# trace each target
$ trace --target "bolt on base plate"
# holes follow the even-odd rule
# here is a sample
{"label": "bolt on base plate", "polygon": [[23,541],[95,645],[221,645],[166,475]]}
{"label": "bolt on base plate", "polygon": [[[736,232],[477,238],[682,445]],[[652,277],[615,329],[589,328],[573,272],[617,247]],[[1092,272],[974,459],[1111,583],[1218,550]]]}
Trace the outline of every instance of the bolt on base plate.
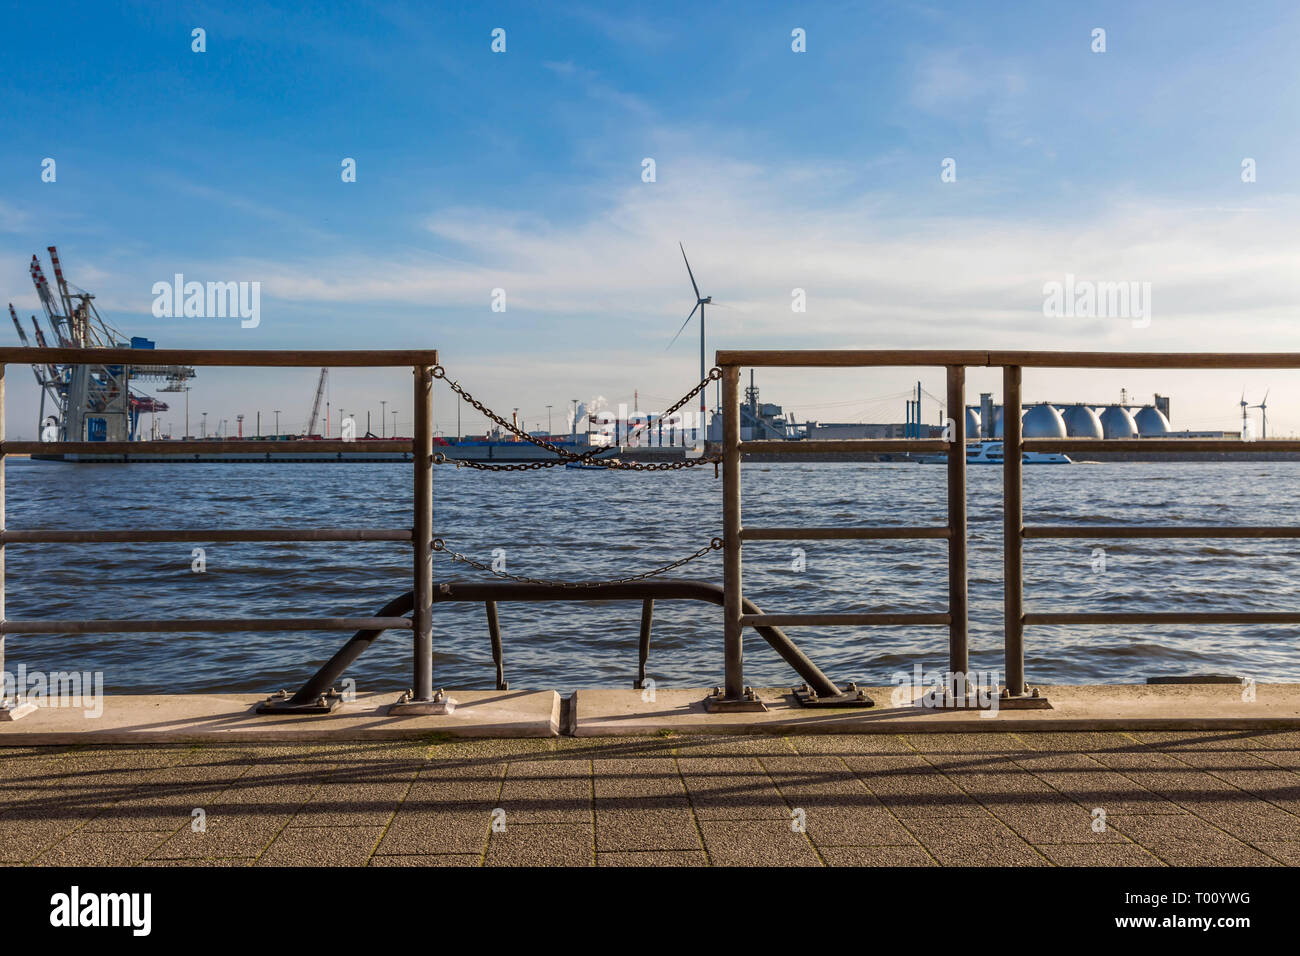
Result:
{"label": "bolt on base plate", "polygon": [[819,695],[806,683],[792,690],[793,695],[801,707],[821,708],[874,707],[874,701],[854,682],[849,682],[838,695]]}
{"label": "bolt on base plate", "polygon": [[707,713],[766,712],[768,709],[758,697],[751,687],[747,686],[740,698],[732,699],[725,698],[721,687],[715,687],[712,694],[704,698],[704,706]]}
{"label": "bolt on base plate", "polygon": [[255,714],[328,714],[340,707],[345,702],[342,694],[332,688],[328,693],[320,695],[314,700],[296,704],[291,702],[293,696],[283,689],[267,698],[255,707]]}
{"label": "bolt on base plate", "polygon": [[449,715],[454,712],[457,702],[445,694],[444,690],[439,689],[431,699],[420,700],[413,697],[413,692],[408,690],[394,704],[390,705],[387,714],[392,716]]}
{"label": "bolt on base plate", "polygon": [[0,721],[15,721],[35,711],[39,707],[36,703],[28,701],[21,702],[10,699],[0,700]]}
{"label": "bolt on base plate", "polygon": [[1038,688],[1026,688],[1027,693],[1020,695],[1012,695],[1009,688],[1003,687],[997,703],[999,710],[1041,709],[1053,709],[1047,698],[1041,695]]}

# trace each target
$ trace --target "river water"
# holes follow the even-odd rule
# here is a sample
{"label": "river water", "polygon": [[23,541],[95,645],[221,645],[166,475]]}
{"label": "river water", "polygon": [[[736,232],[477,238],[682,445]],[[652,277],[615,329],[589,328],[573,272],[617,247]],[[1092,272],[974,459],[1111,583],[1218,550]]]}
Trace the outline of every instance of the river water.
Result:
{"label": "river water", "polygon": [[[410,547],[394,543],[216,544],[200,542],[146,545],[10,545],[7,550],[7,614],[11,618],[366,616],[410,586]],[[539,578],[580,579],[620,577],[667,563],[708,543],[721,529],[721,484],[710,467],[666,473],[616,473],[555,469],[518,473],[486,473],[440,465],[435,474],[435,532],[452,547],[489,564],[500,548],[510,572]],[[9,528],[322,527],[410,527],[410,468],[399,464],[80,465],[10,460],[7,471]],[[1026,542],[1026,607],[1030,610],[1296,610],[1300,565],[1295,540],[1082,540]],[[1284,524],[1292,521],[1300,491],[1300,462],[1078,464],[1026,468],[1026,523]],[[102,671],[109,692],[263,692],[297,685],[347,639],[345,633],[9,635],[7,669]],[[1042,627],[1027,630],[1026,673],[1033,682],[1136,682],[1153,675],[1231,673],[1266,681],[1300,681],[1300,628],[1287,626]],[[745,593],[765,612],[943,611],[946,604],[946,541],[753,542],[745,548]],[[873,463],[745,464],[745,523],[751,526],[944,523],[946,469],[936,465]],[[500,604],[507,677],[513,688],[628,687],[635,672],[639,604]],[[935,670],[946,665],[946,628],[791,628],[791,636],[832,678],[881,684],[916,663]],[[1001,468],[972,467],[969,476],[972,668],[1001,671]],[[659,602],[648,673],[662,686],[707,686],[722,680],[721,610],[711,605]],[[435,607],[435,682],[448,687],[492,687],[493,672],[483,607],[443,604]],[[390,631],[349,672],[361,690],[401,690],[410,685],[410,636]],[[751,630],[746,635],[746,681],[756,686],[788,684],[795,675]],[[721,583],[721,556],[715,551],[674,573]],[[435,555],[437,580],[491,578]],[[206,549],[206,571],[192,571],[192,547]]]}

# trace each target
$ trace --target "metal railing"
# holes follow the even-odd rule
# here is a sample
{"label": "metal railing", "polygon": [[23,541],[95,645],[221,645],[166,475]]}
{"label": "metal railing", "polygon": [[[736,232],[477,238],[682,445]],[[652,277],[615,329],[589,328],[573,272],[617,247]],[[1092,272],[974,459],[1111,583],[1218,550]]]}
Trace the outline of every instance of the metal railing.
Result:
{"label": "metal railing", "polygon": [[[94,364],[132,365],[144,357],[153,364],[207,367],[409,367],[413,368],[414,434],[413,439],[365,441],[365,451],[409,453],[413,460],[413,523],[411,528],[361,529],[335,528],[287,529],[10,530],[5,525],[5,457],[14,454],[127,454],[147,451],[155,443],[123,441],[6,441],[4,430],[4,371],[13,364],[86,364],[88,356],[85,349],[0,347],[0,666],[2,670],[6,634],[140,633],[182,631],[226,633],[244,631],[348,631],[395,628],[413,631],[414,681],[407,703],[433,705],[432,645],[433,369],[439,364],[436,350],[357,351],[173,350],[95,349]],[[412,616],[166,619],[80,619],[15,620],[5,619],[5,547],[14,544],[130,543],[173,541],[254,542],[400,542],[413,546],[413,605]],[[166,454],[227,452],[284,455],[341,450],[339,441],[300,440],[280,442],[229,440],[166,441]]]}
{"label": "metal railing", "polygon": [[[965,401],[965,372],[967,367],[1002,367],[1004,409],[1021,409],[1021,381],[1023,368],[1262,369],[1300,369],[1300,353],[1100,353],[950,350],[805,350],[801,351],[718,351],[717,364],[723,368],[723,514],[725,614],[724,643],[725,686],[716,709],[741,708],[747,705],[743,673],[743,630],[752,626],[892,626],[947,625],[950,672],[969,673]],[[1243,527],[1025,526],[1023,508],[1023,453],[1030,452],[1132,451],[1186,453],[1211,451],[1225,453],[1300,452],[1300,440],[1256,440],[1023,438],[1020,414],[1004,414],[1003,457],[1004,569],[1004,702],[1031,704],[1037,699],[1024,680],[1024,633],[1026,626],[1049,624],[1163,624],[1300,623],[1300,612],[1025,612],[1023,541],[1028,538],[1300,538],[1300,526]],[[938,527],[749,528],[742,522],[741,459],[745,454],[851,454],[941,452],[947,455],[948,523]],[[745,540],[870,540],[945,537],[948,541],[948,607],[944,612],[864,613],[743,614],[742,550]],[[944,367],[947,375],[948,439],[749,441],[741,440],[739,376],[741,367],[831,368],[876,367]]]}
{"label": "metal railing", "polygon": [[[716,362],[722,368],[723,588],[720,595],[691,589],[682,581],[636,584],[609,582],[576,598],[569,582],[483,586],[448,581],[446,598],[433,595],[433,387],[439,355],[433,350],[371,351],[261,351],[155,350],[147,355],[152,363],[205,367],[409,367],[413,368],[414,438],[365,442],[367,451],[410,453],[413,463],[413,519],[411,528],[12,530],[5,527],[4,457],[15,454],[132,454],[151,442],[10,442],[4,435],[4,369],[11,364],[87,362],[81,349],[0,348],[0,670],[6,635],[117,632],[355,631],[357,635],[310,683],[313,696],[383,630],[394,628],[413,632],[413,686],[398,704],[409,713],[445,712],[432,673],[432,606],[435,600],[470,600],[487,605],[498,685],[504,684],[495,600],[642,600],[639,679],[643,679],[653,597],[721,600],[724,614],[724,684],[708,702],[711,710],[761,709],[762,704],[743,682],[743,629],[755,627],[808,682],[803,703],[861,706],[864,698],[853,685],[840,691],[778,629],[803,626],[942,626],[947,629],[949,666],[952,673],[969,673],[968,529],[966,484],[965,379],[969,367],[1002,367],[1004,408],[1020,408],[1023,368],[1300,369],[1300,353],[1206,354],[1002,352],[960,350],[858,351],[719,351]],[[386,541],[412,545],[412,594],[394,600],[374,617],[40,620],[6,620],[4,614],[4,562],[6,545],[170,541],[271,542]],[[1024,628],[1043,624],[1300,623],[1300,612],[1025,612],[1023,541],[1050,538],[1299,538],[1300,526],[1025,526],[1023,510],[1023,453],[1108,451],[1257,453],[1300,452],[1300,440],[1096,439],[1023,437],[1019,414],[1004,415],[1004,702],[1032,703],[1024,672]],[[804,441],[741,440],[739,374],[742,367],[938,367],[947,370],[948,438]],[[744,454],[851,454],[860,453],[944,453],[947,460],[947,517],[943,526],[745,527],[742,522],[741,464]],[[947,606],[940,610],[902,612],[763,614],[743,597],[742,550],[744,541],[946,539],[948,568]],[[281,455],[340,450],[338,441],[271,442],[227,440],[165,442],[167,453],[240,452]],[[129,364],[141,357],[138,349],[95,350],[95,363]],[[303,692],[279,709],[312,710]]]}

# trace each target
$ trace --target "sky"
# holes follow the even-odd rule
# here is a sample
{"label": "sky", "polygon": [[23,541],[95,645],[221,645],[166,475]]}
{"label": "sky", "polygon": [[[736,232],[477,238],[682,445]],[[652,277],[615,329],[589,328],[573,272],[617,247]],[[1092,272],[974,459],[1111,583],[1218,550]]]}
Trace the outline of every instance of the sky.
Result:
{"label": "sky", "polygon": [[[707,348],[996,348],[1130,351],[1300,351],[1300,196],[1297,46],[1300,6],[1285,2],[1052,3],[562,4],[8,4],[0,45],[0,293],[24,318],[41,310],[26,271],[32,255],[57,244],[70,283],[95,293],[100,314],[126,335],[146,335],[164,348],[437,348],[449,377],[528,427],[563,429],[571,398],[657,410],[699,381],[697,320],[669,347],[695,301],[677,243],[681,242],[707,296]],[[1240,428],[1240,397],[1268,398],[1269,434],[1300,433],[1300,374],[1280,372],[1033,372],[1025,373],[1026,400],[1110,402],[1169,394],[1175,428]],[[761,395],[805,421],[903,421],[903,392],[920,378],[927,394],[943,395],[942,371],[869,369],[832,372],[760,371]],[[190,397],[192,421],[280,416],[285,432],[306,424],[317,372],[200,369]],[[179,273],[189,281],[260,282],[260,320],[154,316],[154,284]],[[332,371],[330,406],[378,420],[381,399],[410,434],[410,372]],[[1146,316],[1048,315],[1044,288],[1071,275],[1076,283],[1128,282],[1150,291]],[[11,372],[5,413],[10,437],[35,436],[36,383]],[[435,413],[440,431],[456,434],[456,405],[440,385]],[[999,386],[999,372],[971,370],[968,401]],[[465,410],[462,431],[482,430],[484,420]],[[181,404],[159,417],[181,430]],[[922,418],[937,422],[939,408],[927,397]],[[493,52],[493,30],[504,30],[505,52]]]}

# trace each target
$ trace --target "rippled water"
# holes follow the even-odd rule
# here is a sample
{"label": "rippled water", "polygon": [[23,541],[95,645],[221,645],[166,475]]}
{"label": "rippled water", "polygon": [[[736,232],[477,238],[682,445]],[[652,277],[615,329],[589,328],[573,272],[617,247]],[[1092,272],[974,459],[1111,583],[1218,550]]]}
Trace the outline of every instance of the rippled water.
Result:
{"label": "rippled water", "polygon": [[[365,616],[410,587],[410,548],[397,544],[204,544],[208,571],[191,572],[191,545],[10,545],[7,560],[8,616],[14,618]],[[669,473],[610,473],[559,469],[496,475],[446,467],[435,472],[436,532],[455,548],[490,563],[493,548],[505,548],[509,571],[534,577],[605,578],[642,570],[690,553],[720,531],[720,485],[711,468]],[[11,460],[7,473],[10,528],[411,526],[409,465],[72,465]],[[1026,607],[1031,610],[1296,610],[1300,566],[1294,541],[1031,541],[1026,544]],[[1260,524],[1292,522],[1300,487],[1300,463],[1115,463],[1026,469],[1026,522]],[[46,670],[103,670],[106,689],[119,692],[260,692],[299,684],[347,638],[337,633],[9,636],[7,666]],[[1027,637],[1027,674],[1035,682],[1127,682],[1158,674],[1228,672],[1269,680],[1300,680],[1296,626],[1110,627],[1030,627]],[[946,545],[939,541],[757,542],[746,546],[745,593],[765,612],[943,610],[946,603]],[[911,464],[746,464],[744,521],[751,526],[944,522],[945,468]],[[507,678],[513,687],[628,686],[635,670],[639,604],[501,604]],[[935,669],[946,664],[946,629],[920,628],[801,628],[790,631],[802,648],[835,679],[881,682],[916,661]],[[1000,468],[970,469],[971,666],[1001,670]],[[662,601],[657,607],[649,672],[663,686],[709,686],[722,678],[721,613],[715,606]],[[491,687],[493,674],[483,607],[445,604],[435,607],[435,681],[446,686]],[[410,684],[409,638],[394,632],[379,639],[350,671],[361,689],[402,689]],[[746,633],[746,679],[756,685],[788,683],[794,675],[753,632]],[[721,583],[721,555],[712,553],[677,573]],[[485,576],[436,556],[438,579]],[[806,571],[791,570],[794,547],[806,551]],[[1105,572],[1093,570],[1098,546],[1105,549]]]}

